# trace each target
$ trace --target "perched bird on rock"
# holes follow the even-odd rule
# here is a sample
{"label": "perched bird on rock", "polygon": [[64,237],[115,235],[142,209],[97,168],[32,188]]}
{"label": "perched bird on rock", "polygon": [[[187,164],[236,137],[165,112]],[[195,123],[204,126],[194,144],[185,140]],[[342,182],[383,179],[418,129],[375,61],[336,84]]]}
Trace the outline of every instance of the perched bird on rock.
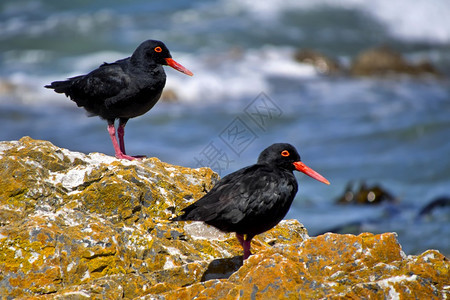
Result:
{"label": "perched bird on rock", "polygon": [[[79,107],[83,107],[90,115],[97,115],[108,122],[108,131],[114,147],[116,158],[132,160],[138,157],[126,155],[124,140],[124,128],[129,119],[145,114],[157,103],[162,93],[166,80],[166,75],[162,66],[167,65],[191,77],[193,73],[172,59],[170,52],[163,42],[155,40],[147,40],[139,45],[131,57],[119,60],[113,63],[104,63],[98,68],[85,75],[73,77],[63,81],[56,81],[44,87],[53,89],[58,93],[63,93],[75,102]],[[119,119],[117,132],[119,144],[116,140],[115,119]]]}
{"label": "perched bird on rock", "polygon": [[182,210],[183,214],[172,219],[172,221],[202,221],[225,232],[235,232],[236,236],[244,251],[244,259],[248,258],[251,253],[251,241],[254,236],[272,228],[280,222],[286,215],[298,190],[298,184],[292,171],[297,170],[321,182],[329,184],[328,180],[301,162],[300,156],[297,151],[292,145],[284,143],[276,143],[262,151],[256,164],[243,168],[224,177],[202,198]]}

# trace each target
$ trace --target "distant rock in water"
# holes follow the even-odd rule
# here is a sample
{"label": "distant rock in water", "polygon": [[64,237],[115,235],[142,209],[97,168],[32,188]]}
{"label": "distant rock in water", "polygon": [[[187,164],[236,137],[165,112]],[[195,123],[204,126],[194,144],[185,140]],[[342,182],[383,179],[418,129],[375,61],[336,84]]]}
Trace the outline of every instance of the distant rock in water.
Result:
{"label": "distant rock in water", "polygon": [[448,196],[443,196],[437,198],[433,200],[421,209],[417,216],[417,218],[426,217],[424,216],[430,215],[435,211],[439,209],[439,210],[443,208],[450,208],[450,197]]}
{"label": "distant rock in water", "polygon": [[316,50],[308,49],[299,49],[294,55],[294,59],[299,62],[313,65],[319,73],[328,75],[337,73],[341,70],[340,66],[336,60],[332,59],[321,53]]}
{"label": "distant rock in water", "polygon": [[436,250],[429,250],[419,255],[406,256],[394,233],[345,235],[327,233],[316,237],[309,237],[305,228],[296,220],[286,220],[253,240],[254,253],[242,266],[241,247],[233,235],[223,233],[201,223],[171,223],[167,220],[210,190],[219,177],[208,168],[193,169],[167,164],[153,157],[137,161],[120,160],[100,153],[82,154],[57,147],[46,141],[39,141],[26,137],[18,141],[0,142],[0,295],[6,299],[100,299],[128,299],[141,297],[145,299],[283,299],[287,298],[304,299],[381,299],[394,298],[443,299],[449,296],[450,264],[447,258]]}
{"label": "distant rock in water", "polygon": [[403,74],[414,76],[423,76],[425,75],[440,76],[440,75],[436,68],[428,61],[424,61],[418,64],[409,63],[400,53],[386,46],[380,46],[382,47],[377,47],[366,50],[359,54],[353,61],[349,72],[354,76],[378,76],[382,77]]}
{"label": "distant rock in water", "polygon": [[367,186],[366,182],[361,182],[358,190],[351,181],[347,186],[344,192],[336,201],[336,203],[341,204],[358,204],[369,205],[378,204],[384,202],[395,202],[395,197],[379,185]]}

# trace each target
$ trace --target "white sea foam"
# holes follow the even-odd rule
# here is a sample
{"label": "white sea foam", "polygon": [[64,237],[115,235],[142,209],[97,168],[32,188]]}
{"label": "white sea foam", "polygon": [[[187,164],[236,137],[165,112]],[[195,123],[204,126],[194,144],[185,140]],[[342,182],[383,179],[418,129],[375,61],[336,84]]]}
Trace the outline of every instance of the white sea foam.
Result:
{"label": "white sea foam", "polygon": [[401,0],[394,1],[384,0],[378,0],[369,2],[361,1],[364,3],[359,7],[369,14],[372,14],[379,20],[387,26],[390,33],[395,37],[406,40],[445,43],[450,43],[450,20],[448,17],[450,14],[450,4],[448,1],[434,0],[417,0],[412,3],[411,1]]}
{"label": "white sea foam", "polygon": [[104,9],[82,14],[65,11],[51,14],[40,20],[34,20],[21,16],[34,13],[31,11],[44,11],[48,10],[44,2],[36,1],[31,1],[37,4],[33,7],[29,5],[24,5],[24,9],[19,8],[15,5],[11,3],[7,3],[5,13],[8,15],[17,15],[14,17],[10,17],[0,21],[0,34],[4,37],[12,37],[20,34],[24,34],[29,37],[33,38],[38,36],[57,32],[61,30],[88,34],[99,25],[104,24],[109,24],[123,20],[120,16],[114,15],[109,9]]}
{"label": "white sea foam", "polygon": [[176,55],[177,59],[194,72],[194,76],[190,78],[180,75],[174,76],[172,71],[168,76],[166,87],[175,90],[182,100],[190,102],[201,101],[215,101],[232,98],[253,97],[263,91],[269,93],[272,87],[270,82],[274,77],[297,78],[302,78],[316,76],[316,71],[309,65],[297,63],[293,59],[293,48],[283,48],[267,46],[260,49],[251,49],[244,52],[230,53],[217,54],[214,56],[202,57],[194,57],[190,55]]}
{"label": "white sea foam", "polygon": [[251,17],[257,18],[268,21],[278,19],[285,11],[319,9],[325,7],[332,7],[360,11],[366,15],[374,18],[386,26],[387,30],[396,38],[413,41],[421,41],[441,43],[450,43],[450,38],[450,3],[446,0],[418,0],[413,2],[405,0],[398,0],[394,1],[386,0],[376,0],[372,1],[356,0],[343,0],[339,1],[329,0],[306,0],[302,1],[292,0],[281,1],[275,0],[261,1],[257,2],[249,0],[222,0],[223,7],[232,7],[234,11],[244,11]]}
{"label": "white sea foam", "polygon": [[[295,62],[293,58],[294,48],[266,46],[260,49],[252,49],[245,51],[238,50],[217,54],[208,54],[201,57],[183,53],[174,53],[173,57],[179,62],[194,72],[194,76],[190,77],[175,71],[170,68],[166,68],[167,79],[166,89],[174,90],[180,101],[189,102],[203,102],[233,99],[245,97],[253,97],[263,91],[269,93],[272,87],[271,81],[274,77],[293,78],[316,77],[316,71],[312,66]],[[62,74],[46,76],[39,76],[22,72],[13,73],[7,80],[21,91],[14,94],[18,102],[29,104],[36,104],[46,102],[56,102],[62,105],[74,105],[69,101],[61,101],[62,95],[57,94],[50,90],[43,88],[44,85],[56,80],[87,73],[100,65],[104,61],[111,62],[127,56],[126,54],[115,52],[106,52],[102,51],[76,58],[66,59],[76,69],[69,74]]]}
{"label": "white sea foam", "polygon": [[[286,12],[320,10],[324,8],[333,8],[358,11],[362,15],[379,21],[394,38],[410,41],[421,41],[437,43],[450,43],[450,4],[445,0],[418,0],[413,3],[405,0],[390,1],[384,0],[365,1],[361,0],[306,0],[302,1],[292,0],[281,1],[271,0],[256,2],[248,0],[217,0],[217,1],[172,12],[170,22],[177,25],[198,21],[204,26],[209,26],[221,18],[243,22],[236,25],[241,29],[248,30],[258,23],[262,25],[269,24],[277,30],[290,30],[289,25],[282,25],[279,21],[283,21]],[[213,45],[222,42],[224,46],[222,52],[189,54],[172,52],[174,59],[193,71],[195,77],[189,77],[167,68],[167,87],[175,91],[180,101],[191,102],[220,101],[236,98],[253,97],[262,91],[271,93],[273,77],[300,78],[315,76],[316,72],[311,66],[294,62],[292,56],[294,48],[267,47],[248,49],[230,49],[227,40],[219,33],[217,40],[212,40],[204,47],[207,51]],[[1,64],[5,71],[5,79],[0,78],[0,84],[4,81],[15,88],[8,94],[0,94],[0,102],[35,104],[52,102],[73,107],[72,101],[63,101],[61,96],[42,87],[52,81],[87,73],[104,62],[111,62],[130,55],[132,51],[122,52],[100,51],[85,55],[58,58],[54,50],[36,49],[10,49],[3,54]],[[27,14],[34,10],[45,11],[47,3],[37,0],[34,6],[19,7],[11,2],[5,8],[8,17],[0,22],[0,35],[4,38],[19,36],[23,38],[45,36],[59,31],[85,33],[97,28],[108,27],[113,23],[128,36],[160,37],[165,40],[162,35],[168,35],[168,45],[171,45],[170,34],[153,29],[143,30],[140,21],[125,13],[119,14],[114,8],[84,12],[56,12],[45,17],[39,22],[23,17],[9,17],[23,11]],[[256,39],[254,45],[259,43]]]}

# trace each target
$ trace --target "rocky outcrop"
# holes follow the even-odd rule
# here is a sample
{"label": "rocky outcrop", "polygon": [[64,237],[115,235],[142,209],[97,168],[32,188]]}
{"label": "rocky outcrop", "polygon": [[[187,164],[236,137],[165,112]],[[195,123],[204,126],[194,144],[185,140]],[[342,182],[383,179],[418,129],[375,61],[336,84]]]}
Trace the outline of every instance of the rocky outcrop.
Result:
{"label": "rocky outcrop", "polygon": [[412,76],[423,76],[425,75],[440,76],[440,75],[436,68],[428,61],[423,61],[417,64],[413,64],[409,62],[398,52],[386,46],[380,46],[362,51],[353,61],[349,72],[354,76],[375,76],[379,77],[390,76],[401,74]]}
{"label": "rocky outcrop", "polygon": [[396,198],[389,192],[380,185],[369,185],[363,181],[359,183],[359,188],[352,182],[349,183],[345,189],[344,193],[340,196],[338,198],[336,201],[337,204],[347,204],[370,205],[375,205],[387,202],[395,202]]}
{"label": "rocky outcrop", "polygon": [[356,77],[395,78],[402,76],[416,77],[418,78],[431,76],[437,78],[443,77],[436,67],[428,60],[423,60],[417,63],[410,63],[402,54],[387,46],[378,46],[361,51],[357,56],[353,58],[349,66],[341,65],[334,59],[314,49],[299,49],[295,52],[293,57],[295,61],[302,63],[310,64],[314,66],[318,73],[325,75],[350,75]]}
{"label": "rocky outcrop", "polygon": [[192,169],[171,165],[152,158],[135,161],[125,161],[97,153],[87,155],[59,148],[46,141],[38,141],[26,137],[18,141],[0,142],[0,295],[6,299],[20,298],[47,299],[113,299],[141,297],[145,299],[215,299],[327,298],[331,299],[356,298],[397,298],[440,299],[449,296],[450,277],[448,260],[436,250],[430,250],[418,256],[406,256],[397,241],[395,233],[350,235],[326,234],[310,238],[305,228],[296,220],[284,221],[273,229],[255,238],[253,244],[253,254],[243,265],[241,248],[233,235],[222,233],[200,223],[170,223],[169,218],[200,197],[213,186],[218,176],[208,168]]}

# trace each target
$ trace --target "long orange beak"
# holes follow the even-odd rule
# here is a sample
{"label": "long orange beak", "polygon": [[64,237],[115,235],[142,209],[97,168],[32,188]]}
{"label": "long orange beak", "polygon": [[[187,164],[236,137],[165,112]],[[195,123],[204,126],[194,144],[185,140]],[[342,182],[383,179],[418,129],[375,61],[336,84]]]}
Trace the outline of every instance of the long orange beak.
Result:
{"label": "long orange beak", "polygon": [[165,58],[166,61],[169,66],[187,75],[192,76],[193,76],[193,73],[189,70],[180,64],[175,61],[171,58]]}
{"label": "long orange beak", "polygon": [[321,182],[329,185],[330,183],[328,180],[318,173],[309,167],[304,164],[303,162],[299,161],[293,163],[296,169],[297,170],[317,180]]}

